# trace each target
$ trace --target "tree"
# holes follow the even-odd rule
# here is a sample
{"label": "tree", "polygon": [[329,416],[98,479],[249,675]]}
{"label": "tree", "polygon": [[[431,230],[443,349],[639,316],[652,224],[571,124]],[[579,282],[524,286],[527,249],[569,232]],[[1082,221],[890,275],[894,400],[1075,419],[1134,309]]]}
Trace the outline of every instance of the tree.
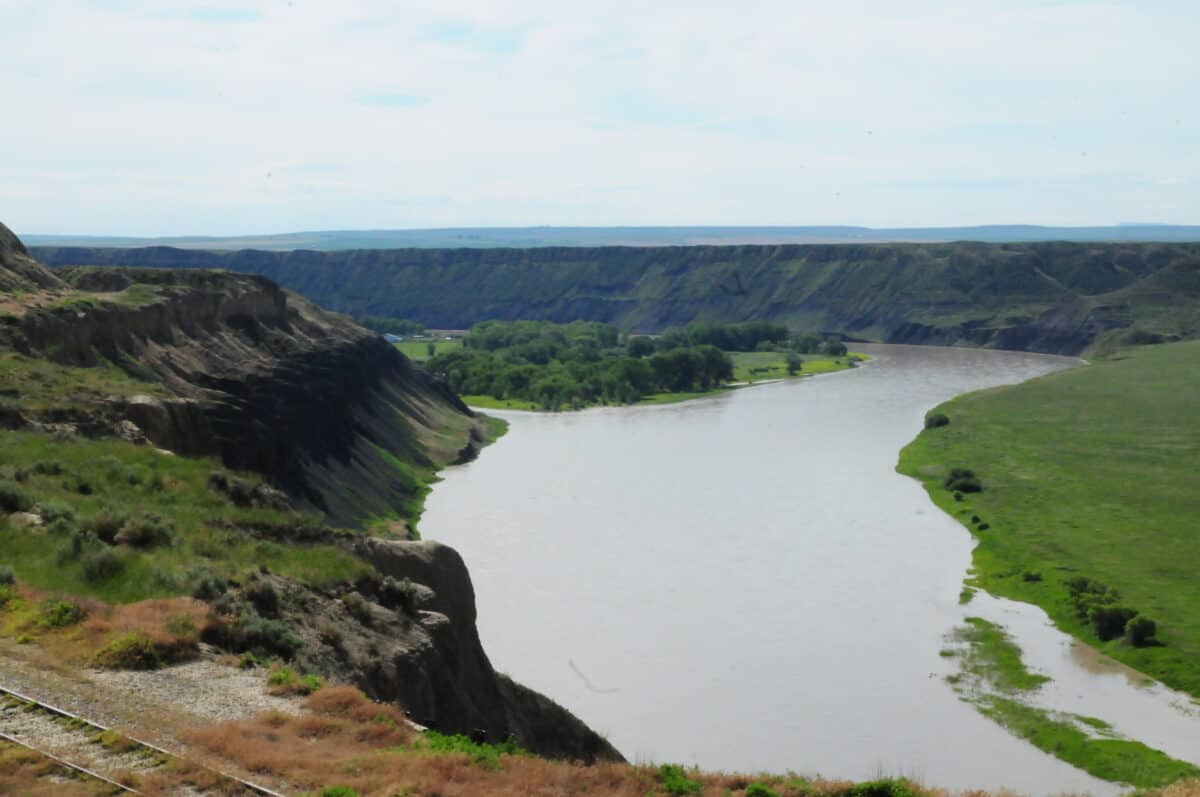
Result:
{"label": "tree", "polygon": [[435,357],[437,352],[437,348],[434,342],[431,341],[427,343],[426,350],[427,356],[431,358]]}
{"label": "tree", "polygon": [[647,336],[636,336],[629,339],[626,349],[629,356],[639,358],[647,357],[651,355],[655,352],[655,345],[653,339]]}
{"label": "tree", "polygon": [[786,359],[786,365],[788,376],[794,376],[802,369],[803,361],[796,352],[788,352]]}
{"label": "tree", "polygon": [[1147,617],[1139,615],[1128,620],[1125,627],[1125,639],[1135,647],[1144,647],[1150,644],[1157,631],[1156,622]]}

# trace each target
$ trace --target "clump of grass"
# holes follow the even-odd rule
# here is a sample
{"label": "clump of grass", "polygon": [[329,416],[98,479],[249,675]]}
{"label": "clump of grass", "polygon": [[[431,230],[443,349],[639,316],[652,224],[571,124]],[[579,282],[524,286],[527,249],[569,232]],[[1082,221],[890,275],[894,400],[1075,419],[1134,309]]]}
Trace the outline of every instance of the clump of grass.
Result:
{"label": "clump of grass", "polygon": [[324,680],[314,674],[306,674],[302,675],[292,668],[286,665],[278,665],[271,668],[267,675],[268,692],[274,695],[309,695],[324,687]]}
{"label": "clump of grass", "polygon": [[86,609],[74,602],[60,597],[51,597],[43,601],[39,608],[38,617],[42,626],[51,629],[63,628],[75,625],[83,621],[87,615]]}
{"label": "clump of grass", "polygon": [[137,632],[129,632],[108,643],[95,654],[93,661],[99,667],[110,669],[149,670],[158,669],[164,665],[157,645],[149,638]]}

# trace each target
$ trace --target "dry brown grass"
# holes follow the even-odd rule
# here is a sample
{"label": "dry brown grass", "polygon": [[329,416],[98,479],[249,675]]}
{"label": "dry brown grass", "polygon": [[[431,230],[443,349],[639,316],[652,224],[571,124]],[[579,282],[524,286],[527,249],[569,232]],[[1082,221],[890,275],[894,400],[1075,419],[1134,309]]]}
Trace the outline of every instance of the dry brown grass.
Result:
{"label": "dry brown grass", "polygon": [[[449,797],[484,797],[588,795],[595,797],[637,797],[663,793],[656,768],[608,763],[588,766],[527,756],[502,756],[498,767],[488,766],[465,754],[432,752],[419,747],[419,735],[406,724],[403,713],[394,706],[374,703],[352,687],[336,686],[317,691],[306,700],[307,713],[295,717],[272,712],[252,720],[217,724],[187,733],[185,740],[193,747],[262,777],[277,778],[303,792],[336,785],[353,788],[362,796],[403,794]],[[756,778],[720,773],[689,773],[689,777],[703,784],[702,796],[741,795]],[[790,784],[779,778],[763,778],[783,797],[843,794],[851,785],[845,782],[811,781]]]}
{"label": "dry brown grass", "polygon": [[97,781],[92,781],[71,777],[70,772],[49,759],[25,748],[0,741],[0,794],[34,797],[94,797],[111,794],[111,788]]}

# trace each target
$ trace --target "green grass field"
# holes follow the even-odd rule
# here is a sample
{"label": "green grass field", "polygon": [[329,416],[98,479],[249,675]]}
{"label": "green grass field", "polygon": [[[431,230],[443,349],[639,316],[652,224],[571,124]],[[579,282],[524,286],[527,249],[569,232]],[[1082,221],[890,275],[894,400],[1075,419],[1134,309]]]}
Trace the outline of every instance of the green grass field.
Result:
{"label": "green grass field", "polygon": [[[1058,626],[1110,655],[1174,687],[1200,697],[1200,580],[1196,576],[1200,545],[1200,341],[1125,350],[1107,360],[1010,387],[999,388],[959,397],[935,409],[951,418],[948,426],[924,431],[901,453],[898,470],[921,480],[937,504],[972,529],[980,542],[974,553],[974,583],[995,594],[1034,603],[1046,610]],[[1086,620],[1078,616],[1065,581],[1081,575],[1119,591],[1119,603],[1158,621],[1160,646],[1134,647],[1119,637],[1103,643]],[[961,503],[941,484],[949,467],[972,468],[983,483],[983,492],[965,494]]]}
{"label": "green grass field", "polygon": [[[734,362],[734,381],[747,382],[788,378],[785,354],[778,352],[730,352]],[[799,377],[848,369],[852,357],[862,361],[870,358],[866,355],[852,352],[845,357],[833,357],[817,354],[800,355],[803,362],[801,369],[795,376]]]}
{"label": "green grass field", "polygon": [[463,346],[460,338],[449,340],[405,340],[392,344],[410,359],[420,362],[430,359],[428,348],[429,344],[434,343],[436,355],[459,349]]}

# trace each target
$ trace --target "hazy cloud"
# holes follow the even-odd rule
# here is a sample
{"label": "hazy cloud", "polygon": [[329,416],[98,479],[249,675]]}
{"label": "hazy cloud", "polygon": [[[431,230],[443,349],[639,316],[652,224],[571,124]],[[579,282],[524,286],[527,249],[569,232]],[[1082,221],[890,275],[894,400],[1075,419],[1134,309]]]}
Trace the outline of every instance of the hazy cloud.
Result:
{"label": "hazy cloud", "polygon": [[336,4],[302,0],[183,5],[147,0],[7,0],[0,12],[0,59],[7,123],[0,128],[0,218],[21,232],[235,234],[321,228],[544,224],[862,224],[883,226],[994,223],[1100,224],[1131,218],[1194,224],[1200,201],[1200,154],[1195,147],[1200,71],[1192,40],[1200,12],[1192,3],[1083,0],[767,2],[559,2],[460,0],[349,0]]}

